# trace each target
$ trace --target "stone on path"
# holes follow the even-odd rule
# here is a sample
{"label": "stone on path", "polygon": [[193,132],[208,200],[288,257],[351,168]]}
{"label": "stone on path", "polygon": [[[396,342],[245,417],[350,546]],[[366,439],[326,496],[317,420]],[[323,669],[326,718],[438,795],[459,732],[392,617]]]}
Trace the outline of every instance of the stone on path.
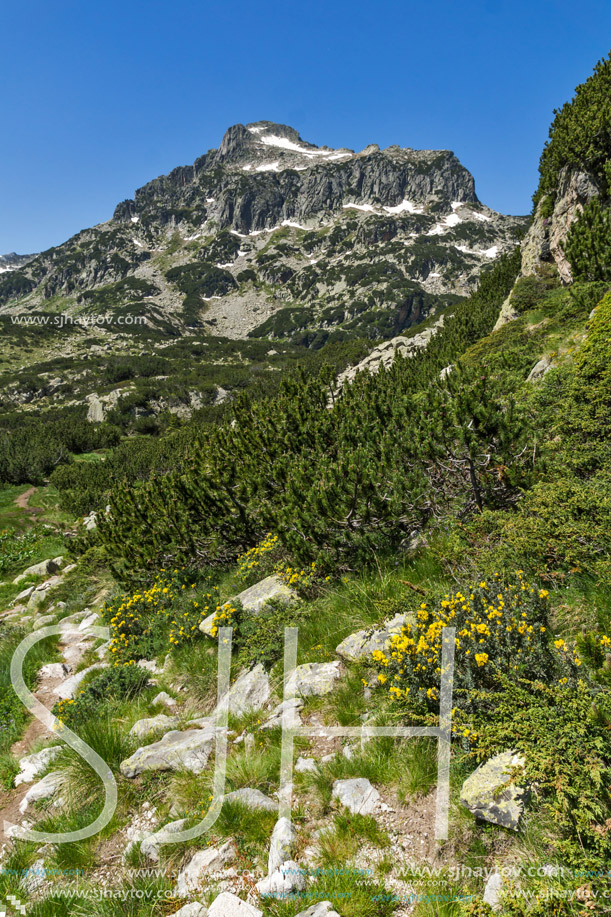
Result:
{"label": "stone on path", "polygon": [[70,699],[74,697],[81,683],[90,672],[99,669],[107,668],[108,664],[102,663],[98,663],[82,670],[68,678],[54,689],[53,693],[61,699]]}
{"label": "stone on path", "polygon": [[217,873],[224,869],[235,857],[235,850],[232,841],[228,841],[220,847],[211,847],[197,852],[178,876],[176,890],[179,896],[183,897],[194,891],[199,890],[205,877],[213,873]]}
{"label": "stone on path", "polygon": [[[64,776],[59,772],[51,772],[30,788],[20,802],[19,807],[21,814],[24,814],[30,804],[37,801],[48,799],[55,797],[64,783]],[[58,805],[62,804],[62,799],[57,799],[53,805]]]}
{"label": "stone on path", "polygon": [[353,814],[367,815],[375,811],[379,801],[379,794],[367,778],[350,778],[352,779],[336,780],[333,786],[332,796],[335,798]]}
{"label": "stone on path", "polygon": [[471,811],[476,817],[517,832],[519,820],[523,812],[525,791],[513,782],[501,789],[510,779],[511,771],[517,767],[525,767],[525,758],[508,750],[497,755],[481,765],[465,780],[461,789],[460,800],[461,804]]}
{"label": "stone on path", "polygon": [[30,783],[50,766],[62,750],[62,746],[58,745],[43,749],[36,753],[26,755],[19,759],[20,773],[17,774],[14,781],[14,786],[16,787],[23,783]]}
{"label": "stone on path", "polygon": [[140,852],[145,859],[155,864],[159,863],[159,848],[165,843],[167,843],[166,836],[181,832],[188,822],[188,819],[184,818],[176,821],[170,822],[154,833],[149,835],[141,840],[140,847]]}
{"label": "stone on path", "polygon": [[263,913],[259,909],[228,892],[223,892],[213,902],[208,911],[208,917],[263,917]]}

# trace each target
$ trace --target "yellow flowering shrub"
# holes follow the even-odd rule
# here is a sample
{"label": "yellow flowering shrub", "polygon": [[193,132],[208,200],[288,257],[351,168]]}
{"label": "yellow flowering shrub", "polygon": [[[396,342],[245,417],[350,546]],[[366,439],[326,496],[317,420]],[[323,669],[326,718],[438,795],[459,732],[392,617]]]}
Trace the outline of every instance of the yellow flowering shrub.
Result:
{"label": "yellow flowering shrub", "polygon": [[271,566],[270,562],[279,549],[279,537],[269,532],[262,541],[246,552],[238,556],[236,578],[245,586],[250,585],[266,575]]}
{"label": "yellow flowering shrub", "polygon": [[170,572],[162,570],[150,588],[128,595],[124,595],[104,606],[102,610],[102,618],[110,625],[111,637],[109,650],[115,665],[143,658],[152,658],[198,636],[201,621],[219,607],[218,588],[208,583],[200,592],[194,583],[189,581],[184,571],[176,569]]}
{"label": "yellow flowering shrub", "polygon": [[483,580],[469,589],[450,594],[434,605],[422,602],[414,615],[413,623],[408,623],[399,634],[393,636],[386,649],[373,651],[372,658],[375,670],[373,684],[382,685],[394,699],[425,706],[432,710],[438,710],[442,651],[442,632],[445,626],[455,627],[454,697],[457,704],[464,692],[491,684],[494,674],[501,672],[517,678],[541,678],[547,681],[553,671],[568,676],[582,663],[575,651],[571,651],[564,641],[556,641],[555,652],[550,648],[548,637],[548,591],[527,584],[520,570],[507,585],[502,585],[498,573],[489,581]]}

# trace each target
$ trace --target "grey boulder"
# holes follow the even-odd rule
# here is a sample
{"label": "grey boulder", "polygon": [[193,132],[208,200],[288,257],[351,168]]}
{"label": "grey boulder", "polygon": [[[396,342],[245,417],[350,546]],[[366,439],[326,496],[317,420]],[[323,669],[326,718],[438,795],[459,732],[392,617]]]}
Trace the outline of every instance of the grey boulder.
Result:
{"label": "grey boulder", "polygon": [[275,811],[279,805],[276,802],[257,789],[251,788],[243,788],[226,794],[224,798],[224,802],[235,802],[240,803],[250,808],[260,810]]}
{"label": "grey boulder", "polygon": [[287,682],[286,689],[287,694],[301,695],[302,697],[326,695],[331,692],[340,676],[340,664],[337,660],[329,663],[307,663],[296,667]]}
{"label": "grey boulder", "polygon": [[156,734],[165,732],[173,729],[177,726],[179,721],[178,717],[174,717],[160,714],[154,717],[141,719],[134,723],[130,730],[129,734],[139,739],[143,739]]}
{"label": "grey boulder", "polygon": [[336,653],[347,660],[352,661],[360,661],[371,657],[372,653],[377,650],[382,651],[388,648],[392,636],[400,634],[402,629],[408,622],[413,621],[413,616],[406,614],[399,614],[377,629],[366,629],[360,630],[346,637],[336,648]]}
{"label": "grey boulder", "polygon": [[176,890],[179,896],[186,896],[191,892],[196,891],[200,888],[205,877],[213,873],[217,873],[224,869],[235,857],[235,850],[230,840],[219,847],[208,848],[197,852],[178,876]]}
{"label": "grey boulder", "polygon": [[512,769],[525,766],[525,759],[511,751],[505,751],[495,756],[478,767],[463,783],[459,801],[477,817],[494,824],[516,831],[524,806],[525,790],[514,783],[508,783]]}
{"label": "grey boulder", "polygon": [[211,730],[195,730],[181,731],[175,730],[169,732],[159,741],[138,749],[120,765],[120,771],[126,778],[133,778],[146,771],[187,770],[197,775],[205,769],[215,741],[215,733]]}

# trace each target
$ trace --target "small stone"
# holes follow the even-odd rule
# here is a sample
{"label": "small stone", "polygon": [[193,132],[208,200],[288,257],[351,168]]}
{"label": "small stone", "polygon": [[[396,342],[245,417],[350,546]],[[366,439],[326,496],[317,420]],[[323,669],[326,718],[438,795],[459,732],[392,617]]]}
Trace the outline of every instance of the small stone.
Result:
{"label": "small stone", "polygon": [[296,917],[340,917],[340,915],[334,910],[331,902],[327,901],[323,901],[313,905],[306,910],[299,913]]}
{"label": "small stone", "polygon": [[360,630],[346,637],[336,648],[336,653],[349,661],[361,661],[370,657],[374,651],[385,651],[388,647],[393,636],[401,633],[403,627],[414,620],[413,616],[408,614],[399,614],[376,629],[371,628]]}
{"label": "small stone", "polygon": [[268,859],[268,874],[271,875],[277,871],[281,865],[291,859],[291,855],[295,844],[296,836],[296,830],[289,820],[285,816],[277,821],[272,834],[270,842],[270,847]]}
{"label": "small stone", "polygon": [[486,883],[483,898],[484,902],[488,904],[494,912],[501,910],[500,895],[503,883],[502,875],[497,872],[493,872],[489,877]]}
{"label": "small stone", "polygon": [[62,746],[53,746],[43,749],[36,753],[27,755],[19,759],[20,773],[15,776],[14,785],[16,787],[23,783],[29,783],[46,770],[51,765],[62,750]]}
{"label": "small stone", "polygon": [[140,846],[140,852],[145,859],[155,864],[159,862],[159,849],[163,844],[167,842],[167,836],[181,832],[188,822],[188,819],[184,818],[176,821],[170,822],[164,826],[158,831],[142,839]]}
{"label": "small stone", "polygon": [[224,802],[237,802],[254,809],[260,810],[275,811],[277,808],[277,803],[257,789],[251,788],[243,788],[226,794],[224,798]]}
{"label": "small stone", "polygon": [[206,766],[215,741],[215,733],[211,730],[190,730],[184,731],[170,731],[160,741],[140,748],[120,764],[120,771],[126,778],[133,778],[146,771],[180,770],[185,769],[197,774],[202,772]]}
{"label": "small stone", "polygon": [[70,699],[74,697],[79,686],[86,676],[91,672],[97,669],[107,668],[108,664],[99,663],[82,670],[74,675],[71,676],[53,690],[53,693],[61,699]]}
{"label": "small stone", "polygon": [[282,727],[285,714],[287,721],[286,725],[290,728],[300,727],[302,723],[299,712],[303,705],[303,699],[296,697],[285,700],[275,708],[270,717],[260,728],[263,730]]}
{"label": "small stone", "polygon": [[367,778],[352,778],[343,780],[336,780],[333,786],[332,796],[335,798],[353,814],[360,814],[365,815],[370,814],[376,809],[379,799],[379,794]]}
{"label": "small stone", "polygon": [[208,911],[208,917],[263,917],[263,912],[229,892],[223,892],[213,902]]}
{"label": "small stone", "polygon": [[162,691],[152,700],[151,705],[154,706],[160,704],[167,708],[171,708],[177,705],[177,701],[165,692]]}
{"label": "small stone", "polygon": [[319,769],[317,763],[313,758],[307,758],[299,756],[295,765],[295,771],[299,773],[310,773],[319,774]]}
{"label": "small stone", "polygon": [[208,911],[205,907],[198,902],[193,902],[184,906],[174,913],[172,917],[207,917]]}
{"label": "small stone", "polygon": [[[64,782],[64,778],[62,774],[58,772],[51,772],[44,777],[30,788],[21,801],[18,808],[23,815],[30,804],[42,800],[50,799],[56,796]],[[58,799],[56,805],[62,804]]]}
{"label": "small stone", "polygon": [[306,878],[303,870],[294,861],[290,860],[284,863],[272,874],[257,883],[256,887],[262,897],[268,896],[283,899],[295,891],[303,891],[306,887]]}
{"label": "small stone", "polygon": [[221,700],[219,706],[228,705],[229,713],[239,716],[250,711],[262,709],[269,700],[271,692],[269,677],[262,665],[259,664],[252,669],[241,674],[225,696]]}
{"label": "small stone", "polygon": [[179,722],[179,718],[160,714],[154,717],[138,720],[131,728],[129,734],[139,739],[143,739],[155,734],[160,734],[175,729]]}
{"label": "small stone", "polygon": [[231,840],[219,847],[212,847],[197,852],[178,876],[176,890],[179,896],[186,896],[191,892],[199,890],[205,877],[211,873],[219,872],[230,862],[235,858],[235,851]]}

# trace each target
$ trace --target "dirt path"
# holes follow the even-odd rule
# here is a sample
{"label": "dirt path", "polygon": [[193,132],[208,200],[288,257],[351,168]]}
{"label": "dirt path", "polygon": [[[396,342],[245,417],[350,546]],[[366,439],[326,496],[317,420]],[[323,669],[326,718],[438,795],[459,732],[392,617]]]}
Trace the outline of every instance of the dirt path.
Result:
{"label": "dirt path", "polygon": [[37,491],[37,487],[33,486],[15,498],[14,503],[21,509],[33,516],[42,513],[43,509],[39,507],[29,507],[29,501],[32,495]]}

